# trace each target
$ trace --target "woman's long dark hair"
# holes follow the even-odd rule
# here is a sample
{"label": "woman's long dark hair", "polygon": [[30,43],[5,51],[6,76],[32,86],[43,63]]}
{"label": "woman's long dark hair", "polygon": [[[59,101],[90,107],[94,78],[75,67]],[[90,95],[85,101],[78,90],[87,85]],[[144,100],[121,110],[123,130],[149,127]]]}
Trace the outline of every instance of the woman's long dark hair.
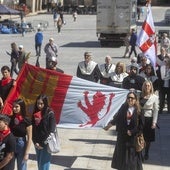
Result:
{"label": "woman's long dark hair", "polygon": [[[146,67],[144,68],[151,67],[151,71],[150,76],[155,76],[155,72],[153,67],[152,64],[146,64]],[[145,73],[146,75],[146,70]]]}
{"label": "woman's long dark hair", "polygon": [[[20,113],[25,119],[26,115],[26,107],[25,103],[23,99],[17,99],[13,102],[13,106],[14,104],[18,104],[20,107],[20,111],[21,109]],[[13,114],[15,114],[14,111]]]}
{"label": "woman's long dark hair", "polygon": [[44,104],[44,106],[42,110],[42,112],[43,116],[46,112],[46,111],[49,107],[48,101],[48,97],[44,94],[41,94],[37,97],[36,102],[34,108],[34,113],[38,112],[39,110],[37,106],[37,102],[38,100],[42,100]]}

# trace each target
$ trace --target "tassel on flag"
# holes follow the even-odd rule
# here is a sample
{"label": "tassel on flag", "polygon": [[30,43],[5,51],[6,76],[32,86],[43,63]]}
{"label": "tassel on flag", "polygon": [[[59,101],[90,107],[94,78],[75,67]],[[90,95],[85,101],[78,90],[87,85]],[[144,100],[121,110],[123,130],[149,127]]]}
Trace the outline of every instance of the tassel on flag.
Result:
{"label": "tassel on flag", "polygon": [[137,40],[137,44],[140,49],[148,59],[149,59],[155,69],[156,63],[157,50],[156,45],[156,39],[155,28],[152,15],[151,7],[150,2],[148,5],[147,14],[146,18],[142,26],[142,28],[138,36]]}

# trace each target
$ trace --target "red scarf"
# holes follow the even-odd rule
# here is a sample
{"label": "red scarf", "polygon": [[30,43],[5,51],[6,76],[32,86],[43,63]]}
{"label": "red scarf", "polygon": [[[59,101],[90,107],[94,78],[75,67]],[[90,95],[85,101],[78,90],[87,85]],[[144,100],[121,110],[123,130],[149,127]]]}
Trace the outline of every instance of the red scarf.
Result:
{"label": "red scarf", "polygon": [[22,115],[18,114],[16,114],[14,121],[15,125],[16,125],[20,124],[23,120],[23,119]]}
{"label": "red scarf", "polygon": [[4,86],[11,82],[12,80],[12,78],[10,76],[6,78],[2,78],[1,83],[2,86]]}
{"label": "red scarf", "polygon": [[127,120],[130,120],[132,116],[131,112],[127,111]]}
{"label": "red scarf", "polygon": [[127,125],[129,125],[131,121],[132,115],[132,113],[128,111],[127,112]]}
{"label": "red scarf", "polygon": [[36,125],[37,127],[40,123],[42,119],[42,115],[41,111],[34,113],[35,126]]}
{"label": "red scarf", "polygon": [[9,134],[11,133],[10,128],[9,128],[6,130],[0,131],[0,142],[2,142],[5,137]]}

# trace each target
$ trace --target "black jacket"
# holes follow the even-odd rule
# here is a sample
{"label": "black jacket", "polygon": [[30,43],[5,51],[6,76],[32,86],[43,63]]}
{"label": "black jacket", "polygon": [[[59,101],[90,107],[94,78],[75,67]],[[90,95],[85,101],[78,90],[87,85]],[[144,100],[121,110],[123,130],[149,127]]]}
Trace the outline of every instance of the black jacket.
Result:
{"label": "black jacket", "polygon": [[48,108],[45,114],[46,115],[43,115],[42,119],[39,125],[35,125],[35,122],[34,117],[33,115],[33,120],[32,124],[33,126],[33,130],[32,139],[34,144],[37,143],[38,143],[43,147],[45,145],[44,142],[46,140],[50,133],[55,131],[56,125],[56,121],[54,112],[49,109]]}
{"label": "black jacket", "polygon": [[140,90],[141,91],[142,90],[142,86],[145,80],[144,78],[138,75],[134,75],[136,76],[131,77],[133,76],[128,76],[123,79],[122,87],[126,89],[129,89],[134,88],[136,90]]}

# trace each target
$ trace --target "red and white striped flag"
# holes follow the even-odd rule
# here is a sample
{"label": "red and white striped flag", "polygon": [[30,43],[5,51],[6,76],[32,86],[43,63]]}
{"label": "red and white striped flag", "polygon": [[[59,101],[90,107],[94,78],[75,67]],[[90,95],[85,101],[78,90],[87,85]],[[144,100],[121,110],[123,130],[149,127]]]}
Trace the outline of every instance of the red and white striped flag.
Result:
{"label": "red and white striped flag", "polygon": [[142,26],[142,28],[138,36],[137,40],[137,44],[140,49],[148,59],[149,59],[155,69],[156,63],[156,58],[157,52],[156,43],[156,39],[155,28],[152,15],[151,6],[152,5],[148,4],[147,15],[145,20]]}

